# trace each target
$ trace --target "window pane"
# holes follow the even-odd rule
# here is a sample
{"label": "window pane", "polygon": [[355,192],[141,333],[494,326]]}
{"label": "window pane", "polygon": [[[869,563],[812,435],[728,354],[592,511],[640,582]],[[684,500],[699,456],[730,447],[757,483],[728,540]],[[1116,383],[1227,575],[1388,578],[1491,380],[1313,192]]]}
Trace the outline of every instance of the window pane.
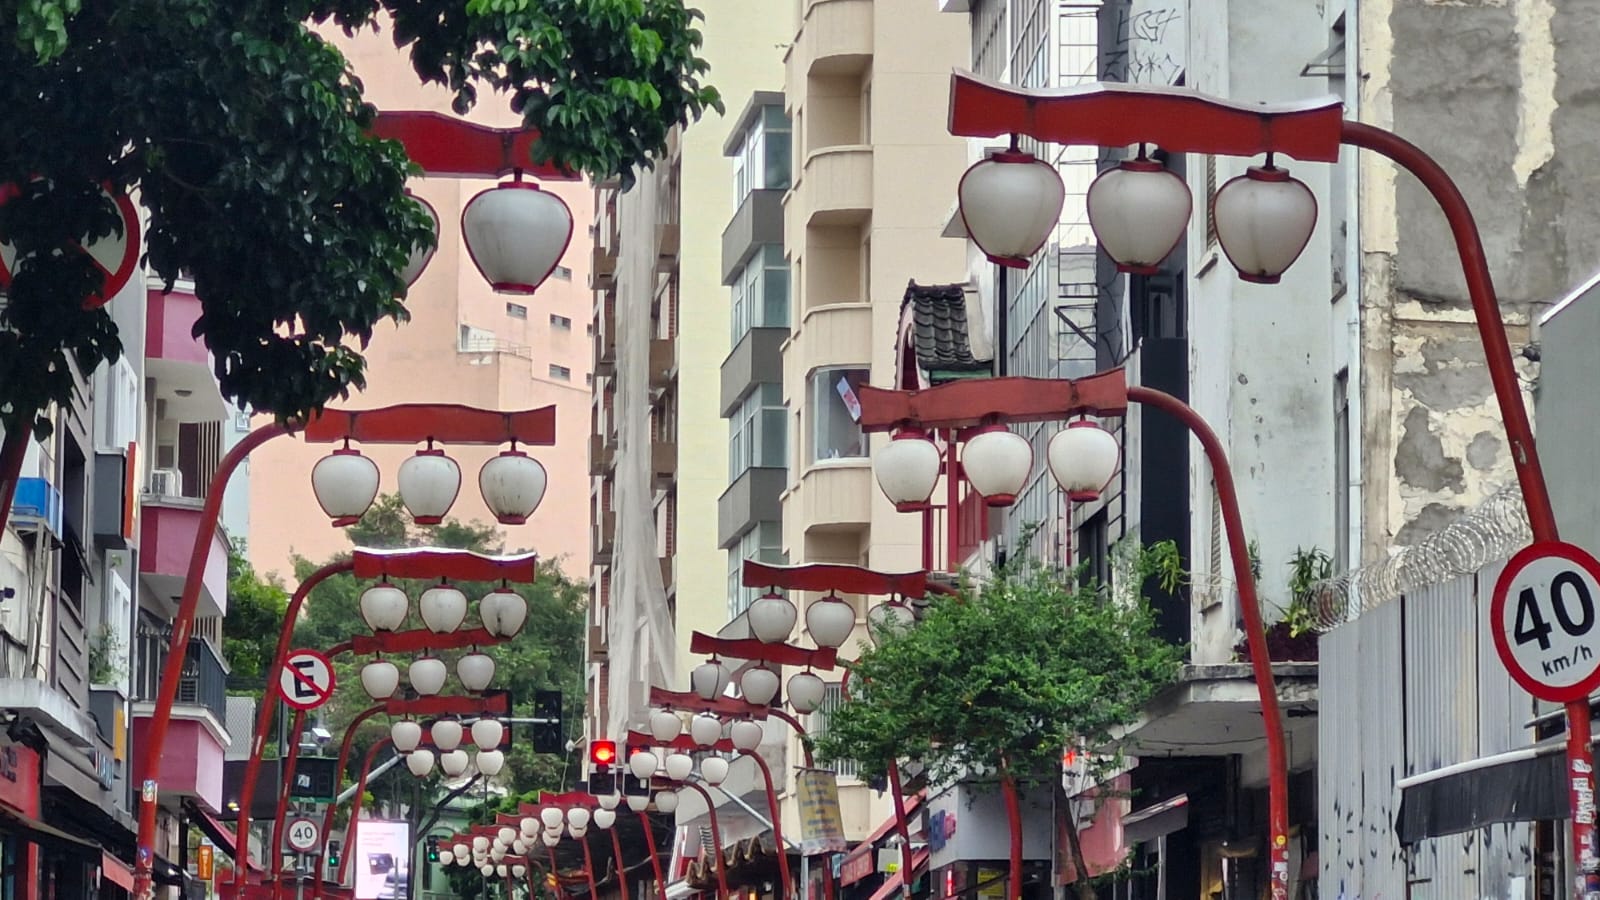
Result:
{"label": "window pane", "polygon": [[762,299],[761,324],[767,327],[786,327],[789,319],[789,279],[787,265],[779,267],[769,266],[765,272]]}
{"label": "window pane", "polygon": [[818,461],[843,458],[859,458],[866,456],[866,442],[859,424],[859,404],[856,390],[868,381],[868,371],[864,369],[825,369],[813,375],[811,395],[814,459]]}
{"label": "window pane", "polygon": [[767,132],[781,131],[786,132],[790,130],[790,122],[781,105],[769,105],[763,109],[762,126]]}
{"label": "window pane", "polygon": [[790,186],[791,172],[791,145],[790,136],[786,133],[767,133],[764,139],[764,179],[763,186],[769,189],[786,189]]}
{"label": "window pane", "polygon": [[782,408],[764,408],[761,413],[761,429],[760,438],[761,454],[757,464],[766,467],[780,468],[785,466],[786,428],[787,412]]}

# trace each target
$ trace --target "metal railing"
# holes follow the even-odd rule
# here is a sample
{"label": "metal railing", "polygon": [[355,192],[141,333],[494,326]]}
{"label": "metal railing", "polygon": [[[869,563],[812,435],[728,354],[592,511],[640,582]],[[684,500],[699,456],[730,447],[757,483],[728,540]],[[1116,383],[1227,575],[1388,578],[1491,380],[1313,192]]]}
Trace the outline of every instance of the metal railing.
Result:
{"label": "metal railing", "polygon": [[[209,641],[199,638],[191,638],[188,645],[177,694],[177,704],[206,708],[221,722],[226,722],[226,694],[227,668]],[[132,686],[135,701],[151,702],[158,695],[161,676],[168,651],[168,634],[141,628],[137,641],[138,660]]]}

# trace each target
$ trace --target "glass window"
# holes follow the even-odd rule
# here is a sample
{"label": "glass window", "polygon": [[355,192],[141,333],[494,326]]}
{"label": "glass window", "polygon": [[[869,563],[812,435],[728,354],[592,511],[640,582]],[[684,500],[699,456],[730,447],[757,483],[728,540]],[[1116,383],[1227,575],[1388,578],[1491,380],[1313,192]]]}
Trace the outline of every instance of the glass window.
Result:
{"label": "glass window", "polygon": [[758,386],[742,403],[730,419],[730,483],[751,467],[780,468],[786,467],[787,413],[782,400],[782,388],[779,384],[766,383]]}
{"label": "glass window", "polygon": [[739,151],[734,157],[735,201],[741,204],[751,191],[759,189],[785,190],[790,186],[792,171],[791,125],[781,106],[768,106],[745,135]]}
{"label": "glass window", "polygon": [[569,267],[558,265],[554,268],[552,275],[556,278],[562,280],[571,280],[572,276],[572,271]]}
{"label": "glass window", "polygon": [[762,327],[785,328],[789,327],[789,296],[790,286],[789,267],[780,244],[766,244],[750,259],[741,275],[732,285],[731,308],[732,342],[736,345],[750,329]]}
{"label": "glass window", "polygon": [[570,331],[572,327],[572,321],[570,317],[555,314],[551,314],[549,318],[552,329],[566,331]]}
{"label": "glass window", "polygon": [[862,368],[824,368],[812,374],[808,400],[812,437],[812,461],[847,458],[861,458],[867,455],[866,438],[859,424],[860,412],[858,389],[869,381],[869,370]]}
{"label": "glass window", "polygon": [[728,579],[729,619],[735,618],[744,612],[764,588],[747,588],[742,585],[742,569],[744,560],[753,559],[767,564],[780,565],[787,563],[782,548],[782,534],[781,523],[773,521],[762,521],[743,535],[738,543],[728,550]]}
{"label": "glass window", "polygon": [[526,320],[528,311],[526,306],[521,304],[508,302],[505,305],[506,314],[513,318],[522,319]]}
{"label": "glass window", "polygon": [[550,364],[548,368],[549,377],[564,381],[570,380],[571,374],[570,368],[554,364]]}

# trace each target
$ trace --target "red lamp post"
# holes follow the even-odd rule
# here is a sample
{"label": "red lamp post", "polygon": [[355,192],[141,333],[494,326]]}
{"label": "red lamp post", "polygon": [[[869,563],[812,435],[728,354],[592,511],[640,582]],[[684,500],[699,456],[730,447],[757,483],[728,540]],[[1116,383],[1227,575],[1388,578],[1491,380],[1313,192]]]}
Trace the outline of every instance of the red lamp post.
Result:
{"label": "red lamp post", "polygon": [[[207,493],[173,627],[169,653],[162,675],[145,744],[135,870],[135,898],[151,900],[159,767],[182,673],[185,648],[191,634],[212,539],[218,527],[225,488],[233,473],[255,448],[272,439],[293,433],[284,426],[269,424],[251,431],[220,460]],[[408,404],[364,411],[329,411],[298,428],[303,439],[311,443],[358,442],[416,445],[430,439],[457,444],[507,444],[513,441],[536,446],[552,446],[555,438],[555,407],[515,412],[497,412],[450,404]],[[352,562],[358,577],[374,578],[387,570],[377,562],[380,554],[357,554]],[[281,632],[273,666],[267,674],[267,683],[276,685],[288,647],[289,630]],[[308,580],[297,593],[286,621],[291,621],[315,581]],[[259,755],[264,737],[259,728],[253,753]],[[419,570],[415,577],[437,577],[435,571]],[[370,571],[363,575],[362,559]],[[335,573],[319,573],[323,579]]]}
{"label": "red lamp post", "polygon": [[[1154,144],[1170,152],[1251,157],[1265,154],[1267,162],[1231,184],[1230,198],[1216,197],[1215,214],[1228,219],[1226,252],[1245,280],[1269,283],[1295,259],[1315,220],[1315,208],[1273,161],[1276,154],[1316,162],[1337,162],[1342,145],[1375,151],[1413,174],[1440,205],[1455,241],[1488,370],[1536,543],[1557,541],[1558,531],[1477,224],[1459,189],[1436,161],[1402,137],[1365,123],[1346,121],[1338,100],[1299,104],[1244,104],[1213,98],[1188,89],[1099,84],[1063,90],[1020,90],[959,71],[953,75],[949,117],[950,133],[967,137],[1028,136],[1042,142],[1107,147]],[[1577,895],[1600,891],[1594,812],[1587,799],[1594,795],[1588,698],[1566,702],[1568,722],[1568,782],[1572,806],[1574,863],[1579,867]],[[1272,896],[1279,900],[1287,893],[1287,805],[1280,722],[1273,711],[1267,729],[1272,770],[1271,810]],[[1253,227],[1238,219],[1245,207],[1266,208],[1273,227]],[[1268,708],[1270,682],[1258,678],[1265,713]],[[1177,402],[1168,398],[1156,404],[1176,413]],[[1129,391],[1128,398],[1150,402],[1156,399]],[[1229,545],[1243,543],[1229,528]],[[1251,580],[1240,573],[1241,595]],[[1252,643],[1253,661],[1262,654]]]}

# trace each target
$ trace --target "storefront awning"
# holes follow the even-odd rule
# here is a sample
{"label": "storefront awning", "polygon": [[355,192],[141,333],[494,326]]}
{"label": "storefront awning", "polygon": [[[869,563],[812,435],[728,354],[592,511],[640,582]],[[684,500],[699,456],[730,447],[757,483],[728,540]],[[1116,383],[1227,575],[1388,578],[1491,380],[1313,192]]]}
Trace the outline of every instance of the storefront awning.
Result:
{"label": "storefront awning", "polygon": [[103,881],[109,882],[120,887],[127,892],[132,892],[134,882],[132,869],[116,857],[103,851],[100,866]]}
{"label": "storefront awning", "polygon": [[[240,861],[240,855],[237,851],[235,832],[198,804],[191,801],[185,803],[185,808],[192,823],[215,845],[238,865]],[[253,870],[261,870],[257,864],[250,862],[248,867]]]}
{"label": "storefront awning", "polygon": [[1401,843],[1410,845],[1427,838],[1469,832],[1492,824],[1565,819],[1571,814],[1564,782],[1563,742],[1560,738],[1534,746],[1473,760],[1398,780],[1396,786],[1402,794],[1396,829]]}
{"label": "storefront awning", "polygon": [[[900,891],[903,880],[903,871],[896,871],[886,878],[877,891],[871,896],[870,900],[883,900]],[[929,857],[929,851],[924,849],[913,852],[911,880],[914,884],[918,872],[925,870]]]}
{"label": "storefront awning", "polygon": [[37,820],[7,809],[0,808],[0,828],[4,828],[33,843],[61,851],[92,857],[100,855],[103,851],[99,844],[79,838]]}

